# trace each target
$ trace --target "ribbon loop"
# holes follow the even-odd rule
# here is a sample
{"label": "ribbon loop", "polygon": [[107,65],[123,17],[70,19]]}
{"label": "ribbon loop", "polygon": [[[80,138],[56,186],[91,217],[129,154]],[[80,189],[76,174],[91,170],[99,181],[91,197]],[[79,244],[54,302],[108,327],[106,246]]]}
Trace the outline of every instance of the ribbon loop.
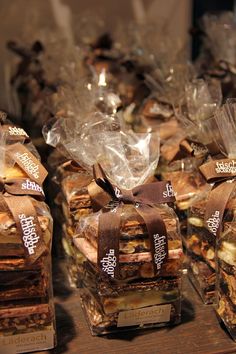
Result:
{"label": "ribbon loop", "polygon": [[93,173],[95,181],[99,187],[100,187],[110,195],[113,199],[117,199],[115,192],[115,191],[112,185],[105,174],[100,164],[97,164],[93,165]]}

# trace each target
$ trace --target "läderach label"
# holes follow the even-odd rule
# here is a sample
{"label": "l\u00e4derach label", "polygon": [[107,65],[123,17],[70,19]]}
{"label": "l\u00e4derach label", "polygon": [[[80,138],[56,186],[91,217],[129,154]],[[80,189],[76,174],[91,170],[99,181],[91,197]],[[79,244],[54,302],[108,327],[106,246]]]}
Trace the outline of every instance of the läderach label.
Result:
{"label": "l\u00e4derach label", "polygon": [[120,312],[118,318],[117,327],[131,326],[136,325],[140,325],[152,323],[157,323],[168,322],[170,321],[171,305],[172,304],[167,304],[163,305],[158,305],[154,306],[146,307],[140,309],[124,311]]}
{"label": "l\u00e4derach label", "polygon": [[9,354],[21,353],[25,353],[34,351],[38,351],[50,349],[54,347],[54,330],[48,330],[44,331],[38,331],[24,334],[12,335],[0,337],[0,353]]}

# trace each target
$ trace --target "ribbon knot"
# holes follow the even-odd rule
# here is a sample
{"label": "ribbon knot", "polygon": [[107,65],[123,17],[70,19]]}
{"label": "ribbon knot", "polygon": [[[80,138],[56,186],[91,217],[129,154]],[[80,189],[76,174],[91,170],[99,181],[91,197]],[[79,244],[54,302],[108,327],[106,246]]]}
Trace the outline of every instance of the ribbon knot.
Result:
{"label": "ribbon knot", "polygon": [[133,194],[132,190],[118,190],[118,188],[115,189],[119,191],[118,192],[116,195],[119,201],[124,203],[125,204],[135,204],[138,202],[135,199],[134,195]]}
{"label": "ribbon knot", "polygon": [[[93,167],[94,177],[96,184],[106,192],[114,202],[119,204],[111,210],[103,209],[99,217],[98,236],[98,268],[104,273],[113,278],[119,278],[119,250],[120,228],[123,204],[129,204],[134,205],[139,204],[136,210],[143,220],[148,233],[152,258],[154,272],[155,276],[161,269],[162,265],[168,257],[168,242],[166,226],[155,204],[171,202],[175,201],[174,193],[170,193],[170,182],[156,182],[138,186],[131,190],[123,190],[112,184],[107,177],[101,166],[98,164]],[[106,205],[101,202],[102,198],[96,196],[95,188],[92,181],[92,186],[88,187],[92,201],[95,197],[96,205],[100,205],[100,209]]]}

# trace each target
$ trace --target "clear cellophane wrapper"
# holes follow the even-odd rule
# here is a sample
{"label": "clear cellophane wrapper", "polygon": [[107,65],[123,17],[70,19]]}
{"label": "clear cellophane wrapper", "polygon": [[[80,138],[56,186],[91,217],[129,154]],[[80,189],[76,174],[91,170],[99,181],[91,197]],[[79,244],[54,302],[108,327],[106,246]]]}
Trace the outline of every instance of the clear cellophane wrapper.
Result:
{"label": "clear cellophane wrapper", "polygon": [[[48,207],[42,200],[42,195],[33,196],[27,195],[27,189],[25,194],[16,195],[6,188],[8,183],[22,185],[23,189],[31,188],[33,183],[25,172],[8,154],[7,148],[13,144],[19,142],[38,158],[36,151],[32,144],[28,142],[23,130],[12,125],[10,125],[10,121],[4,120],[8,130],[4,130],[5,125],[1,124],[0,139],[1,143],[0,152],[0,172],[2,181],[5,184],[1,192],[0,231],[0,285],[1,289],[0,300],[0,347],[8,349],[5,345],[4,336],[11,336],[13,341],[20,335],[26,335],[33,336],[37,333],[44,335],[46,339],[40,343],[36,344],[36,349],[40,350],[44,349],[51,348],[55,345],[55,319],[52,288],[51,255],[52,231],[52,218]],[[33,258],[26,256],[25,249],[27,241],[23,241],[23,237],[14,215],[14,203],[21,206],[21,218],[28,220],[24,215],[25,202],[32,210],[32,217],[35,221],[33,227],[37,228],[40,242],[43,246],[43,251]],[[28,349],[17,348],[20,353]],[[28,227],[26,233],[34,231]],[[37,188],[35,182],[33,187]],[[6,206],[10,203],[11,207]],[[24,144],[24,137],[26,140]]]}
{"label": "clear cellophane wrapper", "polygon": [[[87,188],[92,179],[91,168],[94,160],[89,154],[88,150],[94,143],[89,135],[91,131],[99,132],[105,129],[117,129],[117,124],[115,117],[104,114],[94,112],[98,96],[94,94],[96,89],[88,90],[84,81],[75,85],[77,90],[67,87],[59,91],[60,96],[61,112],[54,120],[44,127],[44,134],[46,142],[56,148],[50,156],[48,162],[53,176],[54,188],[49,191],[54,201],[52,211],[55,218],[58,221],[56,227],[58,231],[56,235],[57,242],[54,248],[54,252],[57,256],[62,257],[66,256],[69,272],[71,272],[71,265],[74,261],[73,269],[77,269],[77,263],[75,254],[76,250],[68,257],[68,248],[74,248],[72,240],[77,225],[81,216],[92,213],[92,207]],[[70,282],[75,286],[78,282],[71,281],[71,279],[81,274],[79,268],[74,276],[70,276]],[[79,103],[76,97],[76,92],[81,92]]]}
{"label": "clear cellophane wrapper", "polygon": [[[150,309],[155,312],[161,306],[166,309],[168,317],[147,319],[147,327],[160,326],[178,323],[180,319],[180,304],[182,257],[182,248],[177,217],[173,210],[165,204],[154,205],[156,212],[160,214],[167,230],[168,248],[168,257],[158,275],[154,274],[148,232],[144,221],[137,211],[136,206],[129,203],[121,205],[121,216],[119,230],[119,280],[110,281],[108,277],[102,275],[97,265],[98,253],[99,225],[100,215],[105,212],[112,213],[118,205],[111,203],[97,212],[80,218],[77,233],[74,239],[74,244],[85,257],[81,294],[83,307],[87,316],[92,334],[97,335],[129,328],[134,329],[142,327],[140,318],[136,325],[132,319],[130,323],[121,320],[127,310],[133,319],[132,311],[136,310],[142,313]],[[159,157],[159,140],[155,133],[139,134],[119,132],[104,132],[98,135],[94,135],[94,143],[98,140],[103,141],[96,150],[96,160],[101,162],[110,181],[121,188],[130,190],[136,186],[144,183],[153,176]],[[171,298],[167,299],[166,294],[170,294]],[[110,302],[111,306],[106,306]]]}
{"label": "clear cellophane wrapper", "polygon": [[[158,171],[161,175],[163,179],[171,181],[174,190],[176,194],[176,210],[181,222],[181,229],[183,236],[187,233],[187,212],[193,201],[200,195],[210,189],[209,185],[206,182],[198,169],[208,154],[208,150],[204,145],[210,142],[211,138],[208,125],[206,123],[220,104],[221,100],[221,92],[217,83],[203,80],[194,80],[185,85],[185,95],[178,109],[176,109],[176,114],[183,129],[173,138],[167,140],[161,147],[162,168]],[[181,150],[183,143],[185,139],[191,150],[187,151]]]}

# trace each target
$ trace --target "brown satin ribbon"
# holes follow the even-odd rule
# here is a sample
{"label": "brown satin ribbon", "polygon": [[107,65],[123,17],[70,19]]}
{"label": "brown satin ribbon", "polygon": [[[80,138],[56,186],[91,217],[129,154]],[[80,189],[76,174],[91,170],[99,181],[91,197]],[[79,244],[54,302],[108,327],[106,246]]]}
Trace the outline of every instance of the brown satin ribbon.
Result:
{"label": "brown satin ribbon", "polygon": [[25,146],[20,143],[16,143],[7,147],[7,149],[6,153],[22,168],[29,177],[30,179],[34,181],[40,185],[42,185],[47,175],[48,174],[46,170],[40,162]]}
{"label": "brown satin ribbon", "polygon": [[157,182],[139,186],[131,190],[123,190],[111,184],[104,172],[99,164],[94,166],[94,177],[97,185],[103,189],[110,197],[114,201],[114,205],[110,211],[108,209],[104,210],[99,219],[98,236],[98,266],[101,271],[106,273],[110,277],[115,278],[119,278],[119,244],[121,213],[123,204],[133,204],[140,215],[143,219],[147,227],[150,241],[154,272],[156,275],[160,270],[162,265],[168,256],[168,244],[166,228],[164,222],[159,214],[155,204],[171,202],[176,201],[170,182]]}
{"label": "brown satin ribbon", "polygon": [[203,175],[208,183],[216,182],[212,189],[209,196],[206,208],[204,219],[205,225],[210,232],[216,236],[219,236],[221,229],[222,222],[225,209],[228,201],[236,186],[236,180],[231,179],[236,177],[236,160],[232,159],[224,159],[220,160],[212,161],[206,163],[199,167],[200,170]]}
{"label": "brown satin ribbon", "polygon": [[24,250],[26,261],[29,263],[34,263],[47,249],[43,239],[42,234],[41,228],[38,220],[37,213],[29,197],[25,196],[0,196],[0,204],[3,208],[3,210],[6,210],[5,204],[11,213],[16,223],[18,231],[22,238],[22,242]]}
{"label": "brown satin ribbon", "polygon": [[35,182],[25,178],[15,179],[10,179],[0,178],[0,192],[3,193],[8,193],[12,195],[31,195],[37,197],[37,199],[44,200],[45,196],[42,187]]}
{"label": "brown satin ribbon", "polygon": [[236,177],[236,160],[232,159],[222,159],[220,160],[212,160],[206,163],[199,167],[200,171],[203,175],[209,184],[210,183],[216,182],[218,181],[222,181],[223,179],[227,179],[231,178]]}

